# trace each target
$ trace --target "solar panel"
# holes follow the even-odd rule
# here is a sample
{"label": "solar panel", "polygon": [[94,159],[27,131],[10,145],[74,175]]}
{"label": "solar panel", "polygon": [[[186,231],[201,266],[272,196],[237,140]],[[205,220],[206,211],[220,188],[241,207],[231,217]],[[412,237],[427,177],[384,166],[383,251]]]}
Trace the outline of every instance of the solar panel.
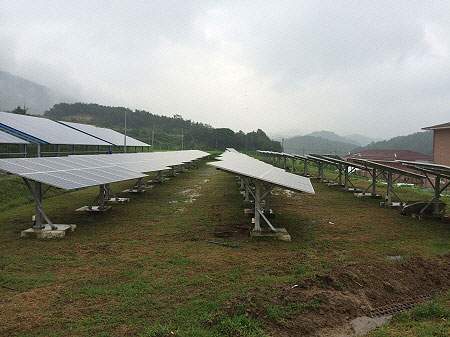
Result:
{"label": "solar panel", "polygon": [[[96,138],[100,139],[113,145],[120,146],[124,146],[124,139],[125,135],[111,129],[98,127],[96,126],[86,124],[70,122],[62,121],[58,121],[58,123],[77,130],[90,135]],[[131,137],[127,136],[126,143],[127,146],[143,146],[148,147],[151,146],[147,144]]]}
{"label": "solar panel", "polygon": [[196,150],[186,150],[184,151],[156,152],[130,153],[122,154],[85,155],[73,155],[69,158],[81,158],[81,160],[87,160],[99,163],[108,163],[120,167],[143,173],[163,170],[167,170],[172,166],[182,165],[209,155],[208,153]]}
{"label": "solar panel", "polygon": [[111,144],[76,130],[67,127],[49,119],[25,115],[21,115],[4,112],[0,112],[0,128],[11,131],[12,133],[19,134],[30,140],[43,144],[72,145],[109,145]]}
{"label": "solar panel", "polygon": [[292,190],[314,194],[314,190],[310,181],[308,178],[290,173],[282,169],[278,168],[242,154],[237,154],[230,152],[225,152],[222,156],[222,161],[218,162],[208,163],[208,165],[247,177],[253,178],[290,189]]}
{"label": "solar panel", "polygon": [[0,159],[0,169],[25,178],[67,190],[69,190],[112,183],[114,182],[141,178],[147,176],[145,175],[116,165],[105,163],[100,163],[97,161],[81,160],[71,157],[62,157],[48,158],[26,158]]}
{"label": "solar panel", "polygon": [[30,144],[30,143],[22,139],[9,134],[5,132],[0,130],[0,144]]}

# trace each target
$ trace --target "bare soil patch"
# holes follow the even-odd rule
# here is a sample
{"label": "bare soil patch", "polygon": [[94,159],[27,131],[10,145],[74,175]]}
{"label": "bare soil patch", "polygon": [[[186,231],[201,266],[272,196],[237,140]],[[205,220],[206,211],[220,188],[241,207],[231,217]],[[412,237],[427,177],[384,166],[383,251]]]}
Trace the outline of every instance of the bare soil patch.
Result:
{"label": "bare soil patch", "polygon": [[[235,297],[225,303],[222,309],[232,316],[243,309],[245,314],[265,323],[264,329],[270,336],[324,336],[338,327],[348,325],[351,320],[357,317],[368,315],[369,311],[377,307],[402,302],[412,297],[431,294],[450,289],[450,254],[444,256],[427,259],[417,257],[394,262],[362,263],[347,265],[323,275],[319,275],[293,283],[282,283],[271,285],[263,289],[253,289],[241,296]],[[272,312],[275,308],[279,314],[274,317]]]}

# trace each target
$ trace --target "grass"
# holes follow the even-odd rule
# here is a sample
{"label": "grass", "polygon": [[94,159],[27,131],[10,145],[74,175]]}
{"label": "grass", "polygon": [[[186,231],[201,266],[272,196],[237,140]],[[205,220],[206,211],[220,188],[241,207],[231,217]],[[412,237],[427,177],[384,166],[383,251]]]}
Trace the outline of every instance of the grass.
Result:
{"label": "grass", "polygon": [[382,327],[368,334],[369,337],[412,336],[426,337],[431,336],[450,336],[450,292],[447,291],[429,302],[423,304],[410,311],[404,312],[395,316],[388,325]]}
{"label": "grass", "polygon": [[[316,195],[286,195],[282,189],[275,189],[271,204],[277,215],[273,221],[276,226],[286,227],[292,237],[292,243],[265,241],[249,241],[247,237],[239,234],[229,239],[214,239],[213,231],[249,225],[250,221],[243,213],[236,177],[203,165],[199,169],[190,170],[140,195],[131,196],[132,200],[127,205],[114,205],[110,213],[85,215],[72,213],[74,209],[87,204],[95,197],[97,189],[93,188],[48,197],[43,202],[46,212],[55,223],[75,223],[78,229],[62,240],[46,241],[20,238],[20,231],[29,227],[34,208],[17,189],[8,197],[10,178],[0,181],[8,189],[0,189],[12,206],[4,208],[0,213],[0,284],[10,289],[0,288],[0,335],[23,336],[265,336],[268,321],[277,322],[315,307],[314,301],[285,305],[267,304],[266,319],[260,320],[245,314],[246,303],[242,303],[242,310],[229,314],[223,307],[228,300],[246,294],[249,289],[265,289],[270,285],[310,278],[350,262],[384,261],[385,255],[418,256],[427,257],[449,253],[449,226],[436,221],[419,221],[399,215],[395,210],[378,208],[376,200],[359,200],[351,195],[315,182]],[[240,248],[230,248],[203,242],[211,239],[240,244]],[[118,195],[133,182],[112,184],[113,189]]]}

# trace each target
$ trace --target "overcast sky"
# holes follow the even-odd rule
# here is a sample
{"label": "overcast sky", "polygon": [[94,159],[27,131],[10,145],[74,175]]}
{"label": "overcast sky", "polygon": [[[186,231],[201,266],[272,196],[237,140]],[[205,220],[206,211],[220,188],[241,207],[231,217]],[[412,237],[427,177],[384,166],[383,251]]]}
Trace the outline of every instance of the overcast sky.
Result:
{"label": "overcast sky", "polygon": [[331,130],[343,135],[356,133],[385,138],[420,131],[421,127],[450,121],[450,1],[317,1],[187,1],[183,0],[141,1],[37,1],[0,0],[0,69],[42,84],[83,101],[141,109],[164,115],[180,114],[185,118],[235,130],[249,131],[260,128],[270,133],[298,130],[301,134],[317,130]]}

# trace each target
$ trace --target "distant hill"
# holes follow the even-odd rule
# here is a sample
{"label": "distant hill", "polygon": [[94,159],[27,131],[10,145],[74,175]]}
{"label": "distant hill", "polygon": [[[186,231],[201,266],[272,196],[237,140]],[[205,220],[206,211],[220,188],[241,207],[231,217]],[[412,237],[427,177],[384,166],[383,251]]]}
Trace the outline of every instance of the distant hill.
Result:
{"label": "distant hill", "polygon": [[433,131],[426,131],[424,132],[419,132],[415,133],[405,136],[400,136],[389,139],[384,141],[374,142],[366,146],[357,148],[352,151],[353,152],[372,149],[377,150],[409,150],[421,153],[427,155],[433,155]]}
{"label": "distant hill", "polygon": [[307,135],[305,136],[298,136],[287,139],[284,143],[284,151],[289,153],[304,154],[309,154],[313,153],[318,154],[330,154],[345,155],[357,148],[358,146],[349,142],[335,141],[315,136]]}
{"label": "distant hill", "polygon": [[336,133],[328,131],[316,131],[306,135],[309,136],[320,137],[328,140],[341,142],[354,144],[357,146],[364,146],[372,142],[375,142],[383,140],[378,138],[379,139],[372,138],[358,134],[353,134],[346,136],[341,136],[336,134]]}
{"label": "distant hill", "polygon": [[319,137],[332,141],[355,144],[355,146],[360,146],[363,145],[358,142],[355,142],[344,137],[340,136],[333,132],[327,131],[316,131],[306,135],[307,136]]}
{"label": "distant hill", "polygon": [[123,107],[112,107],[95,104],[76,103],[72,104],[61,103],[56,105],[49,110],[45,112],[45,116],[54,120],[69,121],[88,124],[115,129],[120,132],[124,132],[124,117],[127,112],[127,134],[151,145],[152,134],[154,130],[154,148],[159,149],[179,149],[181,145],[181,135],[183,131],[185,149],[223,150],[228,147],[232,147],[239,151],[251,150],[249,151],[264,150],[281,151],[281,143],[272,140],[260,129],[246,134],[242,131],[236,132],[227,128],[214,128],[209,125],[184,119],[179,114],[172,117],[158,115],[142,110],[133,110]]}
{"label": "distant hill", "polygon": [[62,102],[72,102],[73,100],[46,87],[36,83],[0,70],[0,111],[10,111],[20,105],[21,106],[25,105],[28,109],[28,113],[33,114],[42,114],[47,110],[51,108],[54,104]]}
{"label": "distant hill", "polygon": [[373,138],[358,134],[351,134],[344,137],[352,143],[355,143],[361,146],[365,146],[373,142],[378,142],[384,140],[380,138]]}

